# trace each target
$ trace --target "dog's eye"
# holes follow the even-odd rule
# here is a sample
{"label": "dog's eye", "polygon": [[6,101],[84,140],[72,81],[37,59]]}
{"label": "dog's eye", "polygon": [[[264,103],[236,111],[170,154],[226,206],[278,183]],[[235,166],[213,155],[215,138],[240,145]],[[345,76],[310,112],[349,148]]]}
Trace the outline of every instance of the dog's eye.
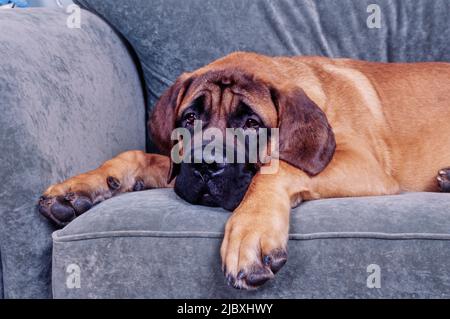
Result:
{"label": "dog's eye", "polygon": [[260,123],[256,120],[252,118],[248,118],[246,121],[244,128],[247,129],[258,129],[260,127]]}
{"label": "dog's eye", "polygon": [[186,124],[186,125],[193,126],[195,121],[196,119],[197,121],[197,115],[195,113],[191,112],[192,113],[188,113],[184,116],[184,120]]}

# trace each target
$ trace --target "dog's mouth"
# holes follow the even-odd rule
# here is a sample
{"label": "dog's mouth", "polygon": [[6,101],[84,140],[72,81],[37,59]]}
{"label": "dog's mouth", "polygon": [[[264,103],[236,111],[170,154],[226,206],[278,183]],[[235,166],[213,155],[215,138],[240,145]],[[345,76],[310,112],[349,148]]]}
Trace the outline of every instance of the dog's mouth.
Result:
{"label": "dog's mouth", "polygon": [[220,174],[214,175],[201,175],[189,164],[181,164],[180,171],[175,183],[175,192],[184,200],[192,204],[213,207],[221,207],[229,211],[233,211],[241,202],[248,188],[252,179],[256,172],[247,168],[246,164],[231,164],[226,166]]}
{"label": "dog's mouth", "polygon": [[200,198],[198,202],[200,205],[212,207],[219,207],[218,200],[215,196],[210,193],[208,189],[206,189],[206,190],[202,195],[201,193]]}

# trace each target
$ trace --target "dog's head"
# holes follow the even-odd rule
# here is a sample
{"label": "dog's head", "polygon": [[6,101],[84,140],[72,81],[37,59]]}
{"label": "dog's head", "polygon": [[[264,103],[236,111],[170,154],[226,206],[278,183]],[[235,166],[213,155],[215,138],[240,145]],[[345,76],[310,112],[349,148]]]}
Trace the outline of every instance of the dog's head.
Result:
{"label": "dog's head", "polygon": [[[331,160],[335,149],[335,139],[331,128],[324,113],[305,93],[302,89],[289,82],[277,83],[263,67],[255,68],[251,61],[240,61],[238,55],[233,55],[191,73],[183,74],[159,99],[150,118],[149,128],[154,142],[163,154],[170,155],[175,145],[179,146],[183,154],[189,154],[190,161],[172,165],[169,180],[176,177],[175,190],[178,195],[190,203],[212,206],[220,206],[228,210],[234,210],[242,200],[251,181],[262,165],[260,157],[255,161],[249,161],[249,142],[247,138],[238,141],[234,138],[231,143],[235,159],[239,158],[238,152],[239,144],[243,144],[245,161],[231,162],[226,151],[230,149],[229,143],[220,151],[208,152],[210,158],[205,158],[203,152],[217,135],[205,134],[198,135],[195,126],[201,123],[203,131],[213,128],[224,136],[223,142],[229,141],[227,128],[238,129],[259,139],[263,129],[279,128],[279,159],[285,161],[312,176],[319,174]],[[193,135],[190,145],[172,140],[172,132],[177,128],[184,128]],[[269,135],[271,130],[265,130]]]}

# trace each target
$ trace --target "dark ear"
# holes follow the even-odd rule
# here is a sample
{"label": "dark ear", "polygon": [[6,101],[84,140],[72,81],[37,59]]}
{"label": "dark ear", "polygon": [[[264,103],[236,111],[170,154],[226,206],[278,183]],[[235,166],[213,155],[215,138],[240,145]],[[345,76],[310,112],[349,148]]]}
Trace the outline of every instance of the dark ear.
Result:
{"label": "dark ear", "polygon": [[[148,121],[148,128],[153,142],[162,154],[169,156],[172,148],[174,144],[171,138],[172,131],[175,129],[176,115],[176,111],[193,81],[189,74],[183,74],[176,80],[174,84],[165,91],[156,104]],[[171,166],[168,173],[167,182],[169,183],[178,175],[180,167],[178,164],[174,164],[171,160]]]}
{"label": "dark ear", "polygon": [[280,139],[279,154],[280,159],[302,170],[311,176],[315,176],[324,170],[333,157],[336,145],[334,134],[323,111],[307,96],[303,90],[297,88],[284,92],[274,89],[271,90],[272,98],[278,113],[279,139]]}
{"label": "dark ear", "polygon": [[177,79],[173,85],[166,90],[157,102],[149,118],[148,127],[152,140],[162,154],[169,156],[173,143],[171,140],[171,134],[175,127],[176,115],[175,113],[177,108],[183,99],[192,81],[188,74],[183,74]]}

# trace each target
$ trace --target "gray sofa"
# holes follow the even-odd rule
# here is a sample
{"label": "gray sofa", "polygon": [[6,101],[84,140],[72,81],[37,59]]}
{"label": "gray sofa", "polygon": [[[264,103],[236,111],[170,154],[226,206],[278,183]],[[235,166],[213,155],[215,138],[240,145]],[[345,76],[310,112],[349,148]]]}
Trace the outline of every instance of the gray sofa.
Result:
{"label": "gray sofa", "polygon": [[79,0],[83,8],[81,30],[66,27],[67,12],[49,9],[5,10],[0,11],[0,172],[3,182],[0,187],[0,296],[7,298],[298,298],[383,298],[450,298],[450,194],[420,193],[384,197],[333,199],[305,203],[292,212],[288,262],[274,280],[258,291],[244,292],[227,287],[220,269],[219,249],[224,225],[229,213],[222,210],[189,205],[181,200],[170,190],[152,190],[122,195],[100,204],[58,232],[36,211],[36,200],[47,186],[70,176],[93,168],[122,151],[133,149],[155,150],[150,140],[146,140],[145,119],[156,99],[182,71],[194,69],[232,51],[248,50],[277,55],[310,54],[384,61],[450,61],[450,2],[446,0],[378,0],[382,13],[382,28],[373,30],[366,26],[368,1],[334,0],[310,1],[280,0],[211,1],[197,0],[132,0],[121,3],[111,0]]}

